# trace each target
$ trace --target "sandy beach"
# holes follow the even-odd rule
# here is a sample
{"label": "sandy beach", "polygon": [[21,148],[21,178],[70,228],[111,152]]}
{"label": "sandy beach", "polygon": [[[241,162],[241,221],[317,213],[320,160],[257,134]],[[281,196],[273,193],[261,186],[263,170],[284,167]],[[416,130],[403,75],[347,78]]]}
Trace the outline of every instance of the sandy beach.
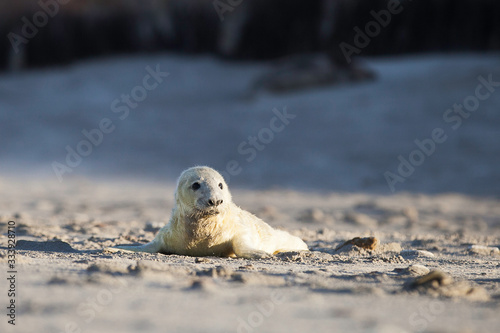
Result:
{"label": "sandy beach", "polygon": [[[390,195],[310,193],[287,190],[250,191],[240,190],[233,193],[235,202],[269,222],[272,226],[285,229],[306,240],[312,252],[278,254],[270,259],[256,260],[152,254],[104,253],[102,248],[113,245],[148,242],[167,220],[172,204],[173,189],[158,184],[82,181],[68,182],[54,191],[50,183],[29,182],[30,197],[13,182],[2,178],[1,211],[11,210],[13,215],[1,215],[3,231],[7,229],[7,221],[14,220],[18,246],[16,253],[16,327],[2,321],[2,332],[91,332],[126,331],[261,332],[318,330],[344,332],[494,332],[499,325],[498,312],[500,305],[500,229],[499,225],[500,201],[495,199],[477,199],[463,195]],[[410,284],[434,269],[444,272],[453,282],[416,288]],[[351,246],[337,247],[353,237],[376,237],[381,243],[373,250]],[[7,267],[7,249],[1,249],[2,266]],[[7,235],[2,235],[2,244],[7,244]]]}

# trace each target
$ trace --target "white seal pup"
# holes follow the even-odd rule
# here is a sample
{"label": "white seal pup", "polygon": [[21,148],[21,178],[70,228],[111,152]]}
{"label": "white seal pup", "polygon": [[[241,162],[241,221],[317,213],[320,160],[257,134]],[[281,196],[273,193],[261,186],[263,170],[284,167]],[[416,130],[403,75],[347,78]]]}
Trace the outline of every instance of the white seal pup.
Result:
{"label": "white seal pup", "polygon": [[153,241],[140,246],[130,246],[122,245],[106,249],[114,252],[121,250],[139,252],[174,254],[194,256],[213,256],[251,258],[263,258],[279,252],[309,250],[303,240],[284,231],[274,229],[262,220],[234,204],[227,185],[222,176],[214,169],[205,166],[191,167],[184,171],[179,178],[175,195],[175,203],[169,223],[160,229]]}

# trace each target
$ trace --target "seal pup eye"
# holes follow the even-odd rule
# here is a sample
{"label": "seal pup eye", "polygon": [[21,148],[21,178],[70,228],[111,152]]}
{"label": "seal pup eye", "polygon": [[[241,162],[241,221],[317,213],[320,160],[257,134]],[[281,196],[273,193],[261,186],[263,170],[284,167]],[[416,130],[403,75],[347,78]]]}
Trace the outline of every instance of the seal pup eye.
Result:
{"label": "seal pup eye", "polygon": [[218,185],[220,189],[223,189],[223,184],[222,183],[218,183],[220,184]]}
{"label": "seal pup eye", "polygon": [[200,188],[200,184],[197,182],[193,183],[191,186],[192,190],[196,191],[197,190]]}

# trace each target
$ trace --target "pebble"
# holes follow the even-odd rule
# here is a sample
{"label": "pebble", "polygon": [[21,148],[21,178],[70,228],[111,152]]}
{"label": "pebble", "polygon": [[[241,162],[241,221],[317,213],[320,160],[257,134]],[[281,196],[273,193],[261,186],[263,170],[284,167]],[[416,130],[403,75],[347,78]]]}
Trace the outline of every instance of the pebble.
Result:
{"label": "pebble", "polygon": [[417,264],[413,264],[415,265],[410,265],[408,268],[408,272],[414,275],[424,275],[429,273],[430,271],[430,269],[425,266]]}
{"label": "pebble", "polygon": [[453,280],[450,276],[439,270],[434,270],[429,273],[421,277],[417,278],[413,281],[412,286],[417,287],[422,286],[426,286],[434,288],[451,284]]}
{"label": "pebble", "polygon": [[195,259],[195,263],[211,263],[212,261],[211,259],[203,257],[196,257]]}
{"label": "pebble", "polygon": [[423,250],[403,250],[399,253],[404,257],[429,257],[427,258],[435,257],[435,255],[431,252]]}
{"label": "pebble", "polygon": [[345,246],[350,245],[354,245],[358,247],[370,250],[374,250],[378,247],[379,243],[380,243],[378,239],[374,237],[366,237],[364,238],[356,237],[352,239],[348,241],[347,241],[335,249],[336,252]]}
{"label": "pebble", "polygon": [[430,271],[427,267],[418,264],[414,264],[409,266],[405,268],[397,268],[393,270],[396,272],[405,275],[420,276],[428,274]]}
{"label": "pebble", "polygon": [[468,281],[454,281],[454,279],[445,273],[439,270],[434,270],[423,276],[417,278],[408,286],[412,289],[417,289],[420,291],[436,297],[440,296],[449,297],[464,297],[471,300],[480,301],[487,301],[491,299],[486,289],[478,286],[472,286]]}
{"label": "pebble", "polygon": [[475,254],[492,255],[496,255],[500,254],[500,249],[496,247],[491,247],[480,245],[470,245],[468,249],[471,254]]}

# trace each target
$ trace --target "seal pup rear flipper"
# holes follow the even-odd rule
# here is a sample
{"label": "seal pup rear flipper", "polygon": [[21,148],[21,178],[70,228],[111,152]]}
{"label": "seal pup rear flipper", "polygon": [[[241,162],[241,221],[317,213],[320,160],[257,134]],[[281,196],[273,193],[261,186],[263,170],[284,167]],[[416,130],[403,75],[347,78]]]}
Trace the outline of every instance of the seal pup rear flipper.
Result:
{"label": "seal pup rear flipper", "polygon": [[112,247],[105,248],[104,251],[109,252],[115,253],[118,252],[137,252],[156,253],[161,252],[161,244],[155,240],[152,241],[146,244],[140,245],[120,245]]}

